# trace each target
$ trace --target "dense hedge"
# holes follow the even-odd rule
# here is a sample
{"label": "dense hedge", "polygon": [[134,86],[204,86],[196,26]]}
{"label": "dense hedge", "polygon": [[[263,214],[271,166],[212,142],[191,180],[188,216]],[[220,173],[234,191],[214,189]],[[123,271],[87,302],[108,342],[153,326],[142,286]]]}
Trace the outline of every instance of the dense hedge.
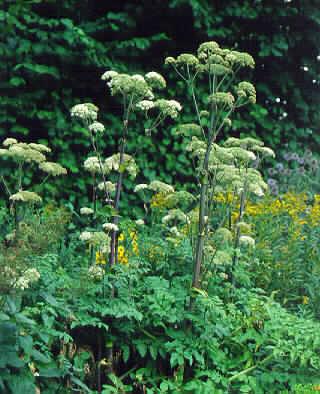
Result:
{"label": "dense hedge", "polygon": [[[45,0],[18,1],[3,1],[4,6],[0,12],[0,20],[2,24],[0,46],[1,78],[0,137],[13,136],[28,140],[50,141],[60,163],[68,168],[72,176],[63,180],[64,198],[68,199],[69,190],[76,188],[78,196],[86,196],[85,175],[81,173],[81,163],[89,145],[84,129],[70,120],[69,108],[80,100],[92,101],[99,106],[108,131],[105,140],[105,153],[114,152],[117,141],[116,135],[120,126],[116,104],[110,97],[106,97],[106,90],[100,80],[101,72],[111,68],[127,71],[161,70],[164,57],[183,51],[192,52],[201,41],[212,39],[230,47],[234,46],[248,51],[256,58],[257,66],[253,74],[258,92],[258,104],[252,108],[250,114],[240,114],[233,124],[233,133],[247,133],[260,136],[270,145],[280,147],[282,143],[289,142],[294,149],[298,143],[307,143],[317,150],[320,143],[320,136],[316,129],[319,124],[319,86],[320,52],[318,36],[320,32],[320,11],[316,7],[316,1],[269,1],[267,7],[264,1],[249,1],[231,0],[227,2],[204,0],[134,0],[115,2],[62,0],[56,1]],[[142,168],[141,178],[151,178],[158,176],[163,179],[190,177],[192,172],[189,161],[181,152],[182,140],[172,142],[171,126],[159,131],[156,141],[140,135],[132,149],[141,148],[138,160]],[[174,75],[168,75],[170,80],[171,92],[178,91]],[[160,158],[157,164],[147,159],[155,155]],[[188,119],[189,107],[184,103],[184,116]]]}

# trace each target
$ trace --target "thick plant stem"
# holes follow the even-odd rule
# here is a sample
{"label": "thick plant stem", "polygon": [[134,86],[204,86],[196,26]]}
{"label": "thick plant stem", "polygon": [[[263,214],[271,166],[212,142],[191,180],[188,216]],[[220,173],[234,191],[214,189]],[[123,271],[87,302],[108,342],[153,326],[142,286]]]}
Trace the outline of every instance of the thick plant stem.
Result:
{"label": "thick plant stem", "polygon": [[[194,271],[193,276],[192,287],[199,288],[201,267],[203,256],[204,243],[205,239],[205,226],[206,206],[206,202],[207,192],[208,186],[206,181],[204,181],[201,186],[200,201],[199,224],[198,230],[198,234],[196,248]],[[204,177],[207,179],[207,176]]]}
{"label": "thick plant stem", "polygon": [[[234,274],[233,276],[234,271],[237,261],[237,253],[236,251],[239,246],[240,234],[241,236],[240,228],[238,227],[236,231],[236,233],[234,245],[234,250],[232,262],[231,271],[231,281],[235,286]],[[240,200],[240,206],[239,217],[237,221],[237,224],[241,222],[243,218],[245,207],[246,184],[244,189],[241,193]]]}
{"label": "thick plant stem", "polygon": [[[119,221],[119,217],[117,214],[117,212],[119,208],[120,199],[123,180],[123,170],[121,167],[124,161],[125,147],[127,131],[128,122],[126,120],[124,123],[124,131],[120,150],[119,167],[119,173],[117,182],[115,198],[114,203],[114,208],[116,212],[116,215],[113,218],[113,224],[118,225]],[[110,261],[110,265],[117,263],[117,231],[113,231],[111,237],[111,244]]]}
{"label": "thick plant stem", "polygon": [[192,287],[199,288],[201,272],[201,268],[203,257],[204,246],[206,233],[207,219],[206,221],[207,213],[208,185],[209,180],[208,178],[209,160],[211,149],[211,144],[209,144],[207,148],[206,154],[204,160],[202,171],[201,185],[200,196],[199,219],[198,235],[197,238],[196,251],[194,269],[193,276]]}

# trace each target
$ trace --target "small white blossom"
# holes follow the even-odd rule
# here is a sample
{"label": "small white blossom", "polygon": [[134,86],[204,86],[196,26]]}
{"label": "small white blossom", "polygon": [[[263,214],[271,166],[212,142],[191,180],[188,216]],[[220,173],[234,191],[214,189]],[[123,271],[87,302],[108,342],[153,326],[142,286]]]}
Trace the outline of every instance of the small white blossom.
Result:
{"label": "small white blossom", "polygon": [[144,220],[143,219],[139,219],[134,222],[139,226],[141,226],[145,224]]}
{"label": "small white blossom", "polygon": [[89,125],[89,129],[92,133],[96,134],[101,133],[103,133],[105,129],[104,125],[101,123],[96,121],[94,122],[93,123]]}
{"label": "small white blossom", "polygon": [[44,163],[40,163],[39,168],[40,169],[50,175],[54,176],[65,175],[67,174],[67,170],[59,164],[58,163],[50,162],[42,162]]}
{"label": "small white blossom", "polygon": [[79,237],[80,240],[84,242],[86,242],[90,240],[91,240],[92,236],[92,233],[87,231],[85,231],[81,233]]}
{"label": "small white blossom", "polygon": [[163,194],[173,193],[174,191],[174,190],[173,186],[157,180],[153,180],[149,185],[149,189],[150,189],[156,192],[165,193]]}
{"label": "small white blossom", "polygon": [[20,190],[20,191],[10,196],[9,200],[16,202],[35,203],[41,203],[42,201],[42,199],[37,193],[23,190]]}
{"label": "small white blossom", "polygon": [[95,156],[91,157],[90,157],[84,161],[84,167],[88,172],[95,173],[101,172],[101,168],[100,163],[98,157]]}
{"label": "small white blossom", "polygon": [[153,101],[147,100],[142,100],[136,104],[136,108],[142,111],[147,111],[151,109],[155,106]]}
{"label": "small white blossom", "polygon": [[145,189],[148,189],[148,185],[146,184],[139,184],[135,186],[134,191],[134,192],[138,192]]}
{"label": "small white blossom", "polygon": [[162,75],[156,72],[150,72],[145,75],[145,78],[148,83],[149,83],[152,88],[161,89],[165,88],[166,86],[166,82]]}
{"label": "small white blossom", "polygon": [[118,72],[111,70],[110,71],[106,71],[101,77],[102,80],[108,80],[114,77],[114,76],[118,75]]}
{"label": "small white blossom", "polygon": [[105,192],[110,193],[115,192],[116,188],[116,184],[111,182],[112,181],[106,181],[98,184],[98,189],[101,191],[107,191]]}
{"label": "small white blossom", "polygon": [[83,215],[90,215],[94,213],[94,210],[92,208],[88,207],[82,207],[80,210],[80,214]]}
{"label": "small white blossom", "polygon": [[81,104],[78,104],[72,107],[71,110],[71,116],[74,117],[78,118],[82,120],[87,120],[95,121],[97,118],[98,109],[94,104],[90,103],[85,103]]}
{"label": "small white blossom", "polygon": [[92,265],[88,270],[88,276],[93,280],[102,280],[104,275],[104,269],[101,267],[97,265]]}
{"label": "small white blossom", "polygon": [[254,247],[255,245],[255,240],[251,237],[249,236],[243,235],[242,236],[241,235],[239,239],[239,243],[241,246],[245,246]]}
{"label": "small white blossom", "polygon": [[155,103],[155,107],[158,108],[161,113],[166,117],[170,117],[173,119],[177,118],[182,109],[182,107],[180,103],[175,100],[158,99]]}
{"label": "small white blossom", "polygon": [[2,145],[3,143],[3,146],[9,146],[15,144],[19,143],[18,142],[15,138],[7,138],[3,141]]}
{"label": "small white blossom", "polygon": [[102,226],[105,231],[112,231],[116,232],[120,230],[119,229],[117,225],[112,223],[104,223]]}
{"label": "small white blossom", "polygon": [[30,283],[33,283],[38,281],[40,277],[40,273],[34,268],[28,268],[24,273],[16,282],[14,285],[14,287],[19,289],[22,290],[29,288]]}

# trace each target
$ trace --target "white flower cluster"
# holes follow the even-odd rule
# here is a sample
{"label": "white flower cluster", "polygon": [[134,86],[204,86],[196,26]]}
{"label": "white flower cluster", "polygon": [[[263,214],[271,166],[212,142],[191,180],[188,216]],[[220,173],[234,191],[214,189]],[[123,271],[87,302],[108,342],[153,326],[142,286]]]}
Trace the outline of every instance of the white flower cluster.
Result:
{"label": "white flower cluster", "polygon": [[112,170],[115,171],[126,171],[131,177],[135,178],[137,174],[138,170],[138,168],[133,157],[127,154],[125,154],[124,153],[122,162],[120,166],[120,153],[117,153],[106,159],[104,163],[104,169],[106,173],[110,173]]}
{"label": "white flower cluster", "polygon": [[168,223],[173,222],[179,222],[186,223],[187,221],[187,216],[179,209],[171,209],[162,219],[162,223],[167,225]]}
{"label": "white flower cluster", "polygon": [[107,84],[110,89],[112,95],[134,95],[136,98],[141,100],[145,98],[152,100],[154,97],[151,87],[151,83],[149,87],[149,85],[143,76],[137,74],[131,76],[127,74],[121,74],[114,71],[107,71],[102,75],[102,79],[108,81]]}
{"label": "white flower cluster", "polygon": [[114,232],[118,232],[119,231],[119,227],[115,224],[111,223],[104,223],[102,226],[103,229],[108,232],[110,231]]}
{"label": "white flower cluster", "polygon": [[104,276],[104,270],[101,266],[97,265],[92,265],[88,270],[88,275],[90,279],[95,280],[102,280]]}
{"label": "white flower cluster", "polygon": [[67,170],[59,164],[58,163],[50,162],[41,162],[38,168],[50,175],[55,176],[65,175],[67,174]]}
{"label": "white flower cluster", "polygon": [[88,207],[82,207],[80,210],[80,214],[83,215],[91,215],[95,212],[94,211],[92,208]]}
{"label": "white flower cluster", "polygon": [[21,290],[25,290],[25,289],[29,288],[30,284],[38,281],[40,277],[40,273],[34,268],[29,268],[31,269],[27,269],[21,277],[15,282],[14,287]]}
{"label": "white flower cluster", "polygon": [[146,112],[155,107],[155,105],[153,101],[147,100],[141,100],[143,101],[139,101],[136,105],[136,108],[142,111],[144,111]]}
{"label": "white flower cluster", "polygon": [[94,134],[102,134],[105,130],[105,128],[103,124],[99,122],[96,121],[89,125],[89,130]]}
{"label": "white flower cluster", "polygon": [[159,99],[155,101],[155,108],[157,108],[162,115],[166,117],[170,117],[173,119],[177,118],[182,109],[182,107],[180,103],[175,100],[174,100]]}
{"label": "white flower cluster", "polygon": [[71,112],[71,116],[85,121],[92,121],[90,122],[96,121],[98,112],[98,107],[91,103],[84,103],[82,104],[78,104],[72,107],[70,111]]}
{"label": "white flower cluster", "polygon": [[93,174],[102,172],[101,171],[101,168],[99,158],[95,156],[94,156],[87,158],[84,163],[84,169]]}
{"label": "white flower cluster", "polygon": [[134,191],[134,192],[138,192],[149,188],[150,187],[146,184],[139,184],[135,186]]}
{"label": "white flower cluster", "polygon": [[19,142],[14,138],[7,138],[3,141],[2,145],[6,147],[14,144],[16,144]]}
{"label": "white flower cluster", "polygon": [[31,203],[29,204],[36,203],[41,203],[42,201],[42,199],[37,193],[29,191],[24,190],[20,190],[20,191],[16,193],[11,195],[9,198],[11,201],[16,202]]}
{"label": "white flower cluster", "polygon": [[79,237],[79,240],[83,242],[87,242],[91,240],[92,238],[92,232],[86,231],[85,231],[81,233]]}
{"label": "white flower cluster", "polygon": [[103,250],[104,253],[109,253],[110,244],[110,238],[105,232],[101,231],[96,231],[92,232],[88,231],[84,231],[80,234],[79,239],[80,241],[88,243],[93,246],[98,247]]}
{"label": "white flower cluster", "polygon": [[246,235],[242,235],[241,237],[240,235],[239,242],[240,246],[250,247],[254,247],[255,245],[255,240],[251,237]]}
{"label": "white flower cluster", "polygon": [[118,75],[118,72],[111,70],[107,71],[101,76],[101,79],[107,81],[117,75]]}
{"label": "white flower cluster", "polygon": [[148,83],[149,83],[152,88],[159,89],[164,89],[166,86],[166,82],[163,76],[160,74],[156,72],[150,72],[145,75],[145,78]]}
{"label": "white flower cluster", "polygon": [[112,193],[115,192],[116,188],[116,184],[111,182],[112,181],[106,181],[98,184],[98,188],[100,191],[104,191],[108,193]]}
{"label": "white flower cluster", "polygon": [[155,180],[151,182],[150,183],[148,187],[148,188],[153,191],[166,194],[175,192],[173,186],[157,180]]}
{"label": "white flower cluster", "polygon": [[27,145],[31,148],[40,152],[49,153],[53,150],[47,146],[42,144],[34,143],[30,143]]}
{"label": "white flower cluster", "polygon": [[18,160],[20,161],[24,161],[28,163],[32,163],[33,162],[39,164],[45,161],[46,159],[45,155],[38,150],[31,148],[29,144],[25,143],[19,143],[15,144],[10,144],[9,148],[7,149],[2,150],[2,154]]}

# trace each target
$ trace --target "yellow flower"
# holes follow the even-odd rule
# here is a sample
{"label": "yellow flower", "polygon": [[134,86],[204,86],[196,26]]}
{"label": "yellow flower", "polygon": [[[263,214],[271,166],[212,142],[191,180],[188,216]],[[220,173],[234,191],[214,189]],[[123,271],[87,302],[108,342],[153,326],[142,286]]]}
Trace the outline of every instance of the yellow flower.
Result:
{"label": "yellow flower", "polygon": [[309,303],[309,297],[304,295],[302,298],[302,304],[304,304],[305,305]]}
{"label": "yellow flower", "polygon": [[125,238],[123,233],[120,233],[119,238],[118,236],[118,241],[120,241],[120,242],[124,241]]}
{"label": "yellow flower", "polygon": [[100,264],[104,265],[106,264],[106,260],[104,254],[98,251],[97,251],[95,256],[95,260],[96,264]]}
{"label": "yellow flower", "polygon": [[150,205],[152,209],[153,208],[164,208],[166,204],[165,202],[166,202],[165,198],[166,196],[165,194],[160,192],[161,193],[156,193],[156,194],[152,196]]}

